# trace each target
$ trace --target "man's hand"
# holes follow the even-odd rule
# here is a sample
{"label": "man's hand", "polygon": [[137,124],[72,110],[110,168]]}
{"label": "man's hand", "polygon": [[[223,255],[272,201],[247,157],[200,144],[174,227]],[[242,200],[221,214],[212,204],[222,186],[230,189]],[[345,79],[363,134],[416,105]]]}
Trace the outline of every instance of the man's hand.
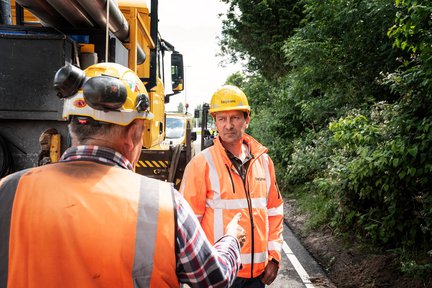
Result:
{"label": "man's hand", "polygon": [[246,240],[246,231],[238,223],[241,217],[241,213],[237,213],[233,218],[228,224],[226,228],[226,234],[229,235],[230,235],[238,239],[239,242],[241,247],[243,246]]}
{"label": "man's hand", "polygon": [[261,276],[261,282],[264,284],[269,285],[273,282],[277,275],[278,270],[279,268],[277,264],[272,261],[269,261],[265,269],[265,270]]}

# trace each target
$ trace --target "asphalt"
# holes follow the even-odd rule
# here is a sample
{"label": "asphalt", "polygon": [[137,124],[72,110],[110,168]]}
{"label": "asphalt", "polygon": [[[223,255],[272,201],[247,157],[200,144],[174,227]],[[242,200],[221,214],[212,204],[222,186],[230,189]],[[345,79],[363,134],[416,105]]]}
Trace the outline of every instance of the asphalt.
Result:
{"label": "asphalt", "polygon": [[278,288],[296,288],[305,287],[309,288],[316,287],[331,287],[330,283],[324,271],[298,239],[289,227],[284,222],[283,240],[284,238],[282,258],[278,275],[274,282],[267,287]]}

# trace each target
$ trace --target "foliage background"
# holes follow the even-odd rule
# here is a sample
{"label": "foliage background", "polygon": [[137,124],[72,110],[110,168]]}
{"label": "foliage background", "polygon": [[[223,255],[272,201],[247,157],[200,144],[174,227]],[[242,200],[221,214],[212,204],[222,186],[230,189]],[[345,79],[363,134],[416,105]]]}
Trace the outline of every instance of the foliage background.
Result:
{"label": "foliage background", "polygon": [[312,227],[328,226],[344,237],[355,237],[371,247],[399,252],[403,272],[424,276],[432,271],[432,105],[432,16],[432,1],[388,0],[363,1],[355,0],[221,0],[229,4],[221,40],[221,53],[231,61],[246,61],[246,70],[232,75],[226,82],[241,87],[247,95],[253,110],[249,132],[267,146],[277,167],[279,183],[287,197],[296,197],[312,215]]}

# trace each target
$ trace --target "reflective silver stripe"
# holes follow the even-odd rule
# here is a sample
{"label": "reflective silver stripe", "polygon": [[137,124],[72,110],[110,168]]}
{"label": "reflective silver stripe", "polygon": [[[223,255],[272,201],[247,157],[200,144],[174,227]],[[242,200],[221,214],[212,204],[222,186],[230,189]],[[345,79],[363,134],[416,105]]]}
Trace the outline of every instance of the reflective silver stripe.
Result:
{"label": "reflective silver stripe", "polygon": [[[213,199],[207,199],[206,202],[207,207],[209,207],[215,209],[235,210],[236,209],[247,209],[248,207],[247,198],[242,198],[244,199],[228,199],[230,200],[220,199],[217,200]],[[257,208],[266,209],[266,205],[267,201],[265,198],[253,198],[251,199],[253,208]]]}
{"label": "reflective silver stripe", "polygon": [[223,230],[223,210],[221,209],[214,209],[214,240],[215,242],[220,239],[224,235]]}
{"label": "reflective silver stripe", "polygon": [[[282,242],[274,241],[269,241],[268,244],[268,249],[269,251],[274,250],[280,252],[282,248]],[[282,241],[284,240],[282,239],[281,239]]]}
{"label": "reflective silver stripe", "polygon": [[271,180],[269,169],[269,161],[268,157],[270,157],[266,154],[263,154],[263,157],[262,157],[264,161],[264,168],[266,176],[266,180],[267,196],[267,200],[270,192]]}
{"label": "reflective silver stripe", "polygon": [[277,207],[268,209],[268,216],[274,216],[283,215],[283,204],[282,204]]}
{"label": "reflective silver stripe", "polygon": [[203,151],[203,155],[208,164],[209,168],[209,177],[212,189],[213,189],[214,193],[214,198],[216,199],[220,199],[220,189],[219,176],[215,165],[213,159],[212,155],[210,151],[212,149],[206,149]]}
{"label": "reflective silver stripe", "polygon": [[[259,253],[254,253],[254,263],[262,263],[266,261],[268,257],[268,253],[266,252],[263,252]],[[243,264],[250,264],[252,263],[251,258],[252,260],[250,252],[249,254],[241,254],[242,265]]]}
{"label": "reflective silver stripe", "polygon": [[[158,221],[160,188],[166,183],[142,178],[139,194],[138,211],[136,231],[135,253],[132,274],[134,281],[134,287],[149,287],[153,268],[153,262]],[[164,197],[171,197],[172,193],[165,193]]]}
{"label": "reflective silver stripe", "polygon": [[[221,198],[221,195],[219,179],[219,175],[214,162],[211,152],[212,148],[203,150],[203,154],[208,164],[209,168],[209,176],[210,182],[214,195],[213,200],[218,202]],[[215,208],[214,211],[214,225],[213,223],[214,229],[214,240],[215,242],[221,238],[224,234],[223,219],[223,210],[220,208]]]}
{"label": "reflective silver stripe", "polygon": [[29,170],[23,170],[12,175],[2,179],[0,182],[0,229],[0,255],[3,255],[0,258],[0,287],[7,287],[8,264],[9,256],[9,245],[10,229],[12,210],[13,205],[17,188],[22,175],[26,173]]}

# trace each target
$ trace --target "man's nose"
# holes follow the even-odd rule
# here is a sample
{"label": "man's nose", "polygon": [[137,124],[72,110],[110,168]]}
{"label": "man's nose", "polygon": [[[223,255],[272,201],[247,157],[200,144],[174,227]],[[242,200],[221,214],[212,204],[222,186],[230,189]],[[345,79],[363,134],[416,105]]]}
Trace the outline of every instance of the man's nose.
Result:
{"label": "man's nose", "polygon": [[228,120],[227,118],[226,127],[230,129],[235,126],[234,125],[233,123],[234,123],[233,119],[229,118]]}

